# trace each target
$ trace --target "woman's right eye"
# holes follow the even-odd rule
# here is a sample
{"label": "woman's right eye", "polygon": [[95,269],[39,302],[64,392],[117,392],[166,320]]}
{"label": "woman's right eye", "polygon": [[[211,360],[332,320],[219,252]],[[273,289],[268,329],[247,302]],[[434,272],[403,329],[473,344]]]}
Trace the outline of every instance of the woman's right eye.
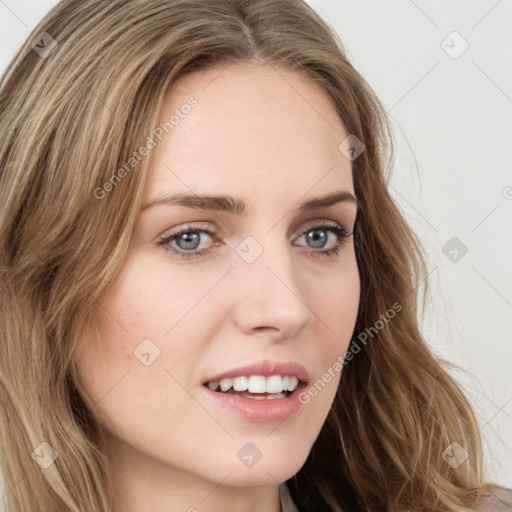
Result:
{"label": "woman's right eye", "polygon": [[[165,236],[158,240],[157,245],[167,251],[177,255],[182,258],[189,259],[192,257],[200,257],[210,249],[207,249],[197,251],[200,240],[200,235],[205,234],[211,237],[215,236],[215,232],[207,229],[191,227],[190,226],[182,228],[178,231]],[[171,242],[178,244],[178,249],[174,248]]]}

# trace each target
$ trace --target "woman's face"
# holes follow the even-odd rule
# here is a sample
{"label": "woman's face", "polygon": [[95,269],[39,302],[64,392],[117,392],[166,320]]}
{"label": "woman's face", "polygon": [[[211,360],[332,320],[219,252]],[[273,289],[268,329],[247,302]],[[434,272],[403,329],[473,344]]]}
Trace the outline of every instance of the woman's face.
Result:
{"label": "woman's face", "polygon": [[[84,335],[78,359],[80,380],[111,441],[110,447],[121,472],[140,472],[140,478],[181,482],[181,488],[203,482],[205,490],[213,488],[212,482],[235,486],[275,485],[293,476],[303,465],[332,405],[341,374],[332,370],[345,354],[355,325],[360,288],[353,238],[337,239],[336,226],[351,233],[356,217],[356,203],[346,199],[331,205],[301,209],[302,204],[337,192],[354,195],[350,161],[338,148],[347,135],[331,103],[317,85],[286,69],[247,65],[190,73],[174,84],[162,105],[161,123],[173,117],[172,128],[149,152],[152,159],[144,200],[124,265],[103,297],[92,324]],[[224,374],[237,379],[220,382],[249,390],[224,393],[211,390]],[[319,392],[304,405],[298,399],[299,393],[319,381]],[[244,215],[228,200],[202,201],[202,196],[230,196],[245,207]],[[190,195],[187,204],[163,200],[175,194]],[[274,391],[294,384],[295,378],[301,379],[293,394]],[[331,368],[330,380],[321,376]],[[263,365],[240,370],[245,365]],[[274,393],[258,394],[267,388]]]}

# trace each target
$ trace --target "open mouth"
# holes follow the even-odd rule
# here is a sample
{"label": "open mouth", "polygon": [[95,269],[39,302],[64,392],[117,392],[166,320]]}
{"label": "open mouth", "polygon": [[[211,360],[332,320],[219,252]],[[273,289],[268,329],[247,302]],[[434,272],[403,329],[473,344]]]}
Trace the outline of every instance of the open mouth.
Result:
{"label": "open mouth", "polygon": [[267,377],[259,375],[252,375],[232,378],[225,378],[218,381],[210,381],[202,385],[207,387],[212,391],[224,394],[237,395],[246,398],[256,400],[269,400],[286,398],[292,394],[301,382],[296,376],[286,376],[274,375]]}
{"label": "open mouth", "polygon": [[202,382],[208,400],[212,400],[216,407],[221,407],[245,421],[250,421],[256,423],[266,423],[281,422],[297,415],[304,405],[299,398],[301,393],[308,386],[309,376],[307,370],[302,366],[295,363],[282,364],[270,363],[259,363],[212,376]]}

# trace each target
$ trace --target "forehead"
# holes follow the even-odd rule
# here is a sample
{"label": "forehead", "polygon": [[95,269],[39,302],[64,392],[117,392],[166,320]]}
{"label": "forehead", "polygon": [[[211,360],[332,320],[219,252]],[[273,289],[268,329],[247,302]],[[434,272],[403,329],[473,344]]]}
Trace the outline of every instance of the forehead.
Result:
{"label": "forehead", "polygon": [[244,64],[197,71],[183,76],[167,92],[160,115],[162,125],[172,119],[172,126],[153,150],[151,167],[144,198],[152,198],[164,192],[231,193],[245,197],[249,202],[255,197],[279,197],[287,193],[299,199],[310,190],[317,195],[335,189],[353,190],[350,161],[337,148],[348,135],[339,117],[324,91],[312,81],[295,72],[268,64],[254,65]]}

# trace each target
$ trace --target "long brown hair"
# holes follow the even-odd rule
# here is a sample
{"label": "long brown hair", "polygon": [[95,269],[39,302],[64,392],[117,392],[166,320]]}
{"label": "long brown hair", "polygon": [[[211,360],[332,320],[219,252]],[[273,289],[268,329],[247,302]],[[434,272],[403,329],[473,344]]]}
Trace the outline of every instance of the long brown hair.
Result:
{"label": "long brown hair", "polygon": [[[358,334],[375,325],[396,302],[402,309],[344,367],[335,402],[303,468],[287,483],[300,511],[327,511],[470,510],[485,499],[495,485],[484,483],[481,441],[475,416],[462,390],[429,349],[418,327],[419,290],[427,297],[425,260],[420,244],[390,197],[387,186],[392,162],[392,141],[384,108],[366,82],[347,59],[342,44],[334,32],[303,0],[85,0],[59,2],[34,30],[5,71],[0,88],[0,245],[1,301],[0,386],[0,450],[9,512],[109,512],[114,509],[111,480],[98,443],[102,433],[93,413],[82,400],[73,359],[83,327],[102,294],[121,267],[139,209],[151,158],[142,159],[110,188],[105,186],[146,142],[158,123],[160,108],[168,87],[179,77],[192,70],[257,59],[301,73],[323,88],[348,132],[364,142],[365,150],[352,164],[355,193],[360,200],[355,245],[361,279],[361,294],[357,323],[350,349],[355,351]],[[455,441],[467,451],[467,460],[455,469],[443,459],[443,452]],[[35,464],[49,457],[53,464]],[[94,193],[109,188],[108,196]]]}

